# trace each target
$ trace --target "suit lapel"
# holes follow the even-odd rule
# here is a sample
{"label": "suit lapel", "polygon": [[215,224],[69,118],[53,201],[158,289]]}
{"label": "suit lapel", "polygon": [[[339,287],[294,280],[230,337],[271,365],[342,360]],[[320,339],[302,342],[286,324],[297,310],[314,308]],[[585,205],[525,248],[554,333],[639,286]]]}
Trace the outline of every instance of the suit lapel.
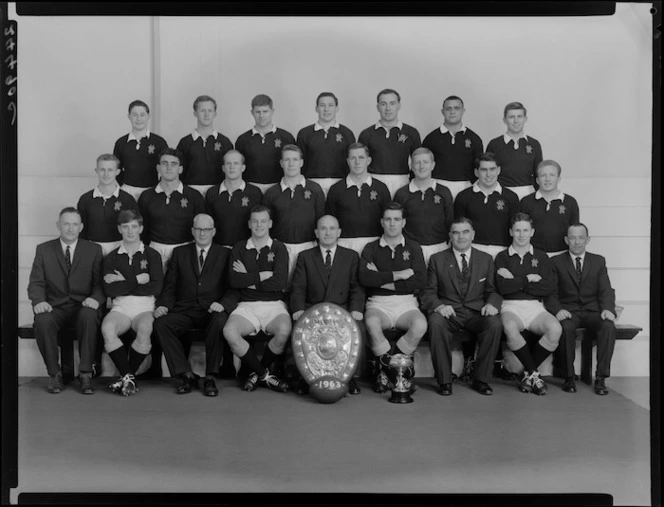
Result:
{"label": "suit lapel", "polygon": [[[572,280],[577,287],[579,286],[579,282],[577,276],[576,268],[569,253],[565,253],[565,264],[568,270],[570,276]],[[583,274],[583,269],[582,271],[582,276]]]}
{"label": "suit lapel", "polygon": [[55,251],[55,255],[62,270],[65,275],[67,275],[66,261],[65,260],[64,254],[62,250],[62,246],[59,239],[58,239],[54,245]]}
{"label": "suit lapel", "polygon": [[470,267],[470,275],[468,291],[469,293],[471,288],[479,282],[479,274],[478,276],[479,266],[477,260],[477,256],[471,250],[470,264],[469,269]]}
{"label": "suit lapel", "polygon": [[457,293],[461,296],[462,292],[461,287],[459,283],[459,277],[461,273],[457,264],[455,256],[452,249],[445,250],[446,253],[445,262],[446,267],[445,268],[449,273],[449,275]]}
{"label": "suit lapel", "polygon": [[322,258],[322,254],[318,246],[314,252],[314,263],[318,272],[321,277],[324,286],[327,290],[328,282],[328,274],[326,269]]}
{"label": "suit lapel", "polygon": [[[193,269],[193,271],[196,275],[198,277],[201,273],[198,260],[197,252],[197,248],[195,243],[192,243],[192,245],[190,249],[190,257]],[[208,251],[208,257],[209,255],[209,249]],[[206,258],[206,262],[207,264],[207,260]]]}

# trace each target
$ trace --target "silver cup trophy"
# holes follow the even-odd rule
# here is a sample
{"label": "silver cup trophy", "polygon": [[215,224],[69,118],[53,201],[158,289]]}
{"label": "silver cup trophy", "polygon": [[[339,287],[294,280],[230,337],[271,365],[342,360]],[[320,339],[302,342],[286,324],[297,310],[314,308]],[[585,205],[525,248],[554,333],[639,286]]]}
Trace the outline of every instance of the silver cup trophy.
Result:
{"label": "silver cup trophy", "polygon": [[392,356],[389,364],[390,368],[396,373],[396,378],[394,382],[394,387],[391,396],[388,401],[392,403],[411,403],[414,401],[410,394],[411,381],[404,376],[408,371],[412,372],[413,360],[411,356],[404,354],[396,354]]}

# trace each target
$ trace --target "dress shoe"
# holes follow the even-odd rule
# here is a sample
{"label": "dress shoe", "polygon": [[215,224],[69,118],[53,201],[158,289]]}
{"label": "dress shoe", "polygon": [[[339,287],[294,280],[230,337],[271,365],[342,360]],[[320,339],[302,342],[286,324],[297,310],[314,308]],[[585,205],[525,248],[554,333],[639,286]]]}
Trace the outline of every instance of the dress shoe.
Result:
{"label": "dress shoe", "polygon": [[80,373],[79,380],[82,394],[94,394],[94,389],[91,382],[93,374],[91,373]]}
{"label": "dress shoe", "polygon": [[213,397],[218,395],[218,390],[216,386],[215,382],[212,376],[206,376],[203,383],[203,394],[206,396]]}
{"label": "dress shoe", "polygon": [[185,394],[189,393],[193,390],[198,388],[198,383],[196,377],[187,375],[183,375],[180,385],[178,385],[177,390],[177,394]]}
{"label": "dress shoe", "polygon": [[309,384],[302,378],[301,377],[298,381],[297,386],[295,392],[299,395],[305,395],[309,393]]}
{"label": "dress shoe", "polygon": [[605,384],[605,380],[604,377],[596,377],[594,384],[594,390],[595,394],[600,395],[607,395],[609,391],[608,390]]}
{"label": "dress shoe", "polygon": [[348,385],[348,393],[352,395],[355,395],[360,394],[361,390],[354,378],[351,378]]}
{"label": "dress shoe", "polygon": [[562,387],[562,390],[569,393],[575,393],[577,392],[576,385],[574,377],[566,377]]}
{"label": "dress shoe", "polygon": [[437,393],[441,395],[446,396],[452,395],[453,391],[452,383],[444,383],[439,385],[437,389]]}
{"label": "dress shoe", "polygon": [[493,391],[490,385],[485,382],[477,380],[473,380],[471,386],[471,387],[479,393],[483,395],[492,395]]}
{"label": "dress shoe", "polygon": [[49,393],[57,394],[61,392],[63,388],[62,372],[58,372],[56,375],[50,376],[49,380],[48,389]]}

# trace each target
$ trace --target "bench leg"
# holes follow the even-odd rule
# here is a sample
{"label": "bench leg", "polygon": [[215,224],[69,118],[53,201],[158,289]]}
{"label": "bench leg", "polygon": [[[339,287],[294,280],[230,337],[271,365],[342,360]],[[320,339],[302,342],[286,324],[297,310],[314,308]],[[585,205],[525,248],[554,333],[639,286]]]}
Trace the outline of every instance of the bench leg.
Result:
{"label": "bench leg", "polygon": [[582,340],[581,353],[581,380],[588,385],[592,385],[592,370],[593,336],[589,336],[587,331]]}

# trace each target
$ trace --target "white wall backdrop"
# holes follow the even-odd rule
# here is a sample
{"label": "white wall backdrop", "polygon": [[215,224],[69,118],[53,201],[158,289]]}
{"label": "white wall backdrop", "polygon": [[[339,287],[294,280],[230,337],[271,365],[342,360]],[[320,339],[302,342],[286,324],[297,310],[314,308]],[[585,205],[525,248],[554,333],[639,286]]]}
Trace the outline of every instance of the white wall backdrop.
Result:
{"label": "white wall backdrop", "polygon": [[[126,108],[131,100],[141,98],[153,108],[153,129],[173,145],[196,126],[191,106],[196,95],[211,94],[219,103],[216,127],[233,141],[254,124],[249,112],[251,97],[263,92],[275,99],[275,124],[293,133],[316,120],[314,101],[320,91],[333,91],[340,99],[339,120],[356,133],[377,120],[376,93],[385,86],[397,89],[402,97],[401,119],[417,128],[422,137],[441,124],[440,104],[447,95],[461,95],[466,105],[465,123],[479,134],[485,143],[503,132],[502,113],[505,103],[521,100],[529,110],[526,132],[541,141],[545,158],[553,158],[563,165],[562,189],[579,200],[582,221],[588,224],[592,238],[589,249],[606,256],[618,303],[626,307],[620,322],[639,324],[645,329],[632,343],[619,343],[614,356],[613,375],[648,375],[651,170],[651,21],[648,4],[618,4],[615,16],[590,18],[326,17],[205,17],[108,17],[17,17],[19,24],[19,323],[33,321],[26,291],[35,245],[56,235],[56,213],[95,185],[94,162],[99,154],[112,151],[114,141],[129,130]],[[43,365],[34,345],[22,343],[19,375],[43,375]]]}

